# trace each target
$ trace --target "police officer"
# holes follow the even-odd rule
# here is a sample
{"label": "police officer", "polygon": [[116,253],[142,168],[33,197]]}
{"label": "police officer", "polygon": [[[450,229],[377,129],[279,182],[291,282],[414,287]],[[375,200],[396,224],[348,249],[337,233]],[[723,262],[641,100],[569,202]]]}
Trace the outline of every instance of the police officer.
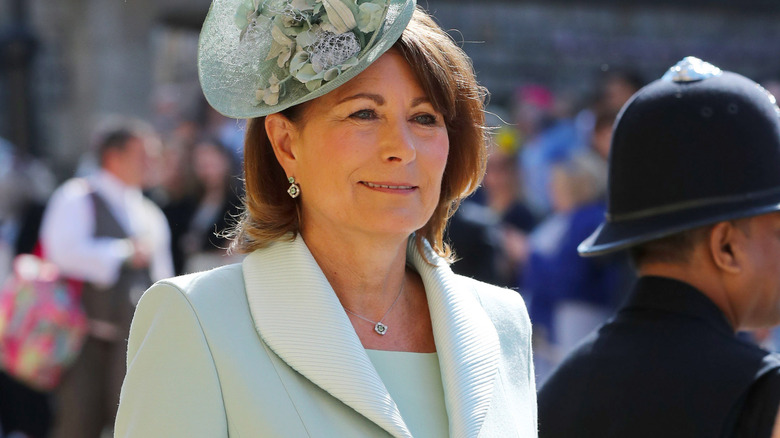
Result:
{"label": "police officer", "polygon": [[559,366],[539,391],[540,437],[667,437],[769,437],[775,424],[780,396],[780,358],[734,335],[739,330],[773,326],[780,322],[780,112],[773,97],[756,83],[736,73],[726,72],[691,56],[671,68],[663,77],[638,91],[621,111],[615,126],[609,166],[608,212],[602,225],[578,249],[582,256],[594,256],[628,249],[639,277],[626,302],[615,317],[595,332]]}

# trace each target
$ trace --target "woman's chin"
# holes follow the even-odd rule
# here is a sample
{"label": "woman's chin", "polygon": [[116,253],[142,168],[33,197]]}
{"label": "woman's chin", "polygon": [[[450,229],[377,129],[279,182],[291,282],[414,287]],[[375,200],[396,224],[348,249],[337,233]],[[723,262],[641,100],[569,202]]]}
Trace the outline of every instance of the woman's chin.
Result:
{"label": "woman's chin", "polygon": [[378,236],[396,236],[399,238],[405,238],[424,226],[426,222],[418,219],[413,219],[406,217],[386,216],[372,221],[368,219],[360,225],[369,234],[374,234]]}

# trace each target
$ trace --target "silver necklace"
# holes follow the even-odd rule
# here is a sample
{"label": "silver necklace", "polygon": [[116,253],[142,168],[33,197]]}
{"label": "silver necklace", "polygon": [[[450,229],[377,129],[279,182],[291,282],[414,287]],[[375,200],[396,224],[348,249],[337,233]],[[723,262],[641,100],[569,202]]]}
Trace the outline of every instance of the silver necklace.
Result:
{"label": "silver necklace", "polygon": [[399,299],[402,294],[404,290],[405,285],[405,281],[402,279],[402,284],[397,296],[391,305],[380,319],[379,321],[374,321],[370,319],[356,313],[348,309],[342,305],[345,311],[361,319],[374,324],[374,329],[377,334],[384,336],[388,329],[387,325],[381,321],[385,319]]}

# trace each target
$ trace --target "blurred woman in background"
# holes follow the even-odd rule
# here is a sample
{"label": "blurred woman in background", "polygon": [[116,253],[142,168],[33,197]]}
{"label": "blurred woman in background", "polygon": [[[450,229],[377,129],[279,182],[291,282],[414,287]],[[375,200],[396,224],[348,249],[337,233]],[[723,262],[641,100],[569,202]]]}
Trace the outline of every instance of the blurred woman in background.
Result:
{"label": "blurred woman in background", "polygon": [[604,322],[614,307],[616,290],[621,284],[622,268],[612,259],[599,259],[581,258],[576,251],[579,243],[592,233],[603,219],[605,210],[603,198],[606,185],[606,167],[602,159],[591,152],[574,155],[552,165],[550,188],[554,213],[534,230],[529,239],[530,255],[524,273],[524,285],[522,290],[530,295],[530,314],[533,322],[538,381],[542,381],[563,356],[591,331]]}
{"label": "blurred woman in background", "polygon": [[228,255],[229,240],[225,237],[225,233],[233,223],[237,222],[240,214],[240,190],[235,183],[239,181],[237,177],[238,172],[233,153],[215,139],[205,139],[196,143],[192,151],[192,166],[197,183],[197,200],[193,203],[191,212],[186,216],[190,219],[185,232],[178,242],[178,250],[184,260],[184,272],[189,273],[205,270],[239,261],[235,255]]}

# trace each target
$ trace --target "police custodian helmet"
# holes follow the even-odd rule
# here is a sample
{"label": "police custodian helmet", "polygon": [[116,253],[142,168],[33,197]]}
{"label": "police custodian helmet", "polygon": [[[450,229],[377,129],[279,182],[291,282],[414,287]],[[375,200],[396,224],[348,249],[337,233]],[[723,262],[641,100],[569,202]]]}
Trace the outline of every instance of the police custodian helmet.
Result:
{"label": "police custodian helmet", "polygon": [[608,253],[708,224],[780,210],[780,112],[773,96],[755,82],[741,75],[725,71],[693,57],[687,57],[668,71],[664,76],[641,89],[623,107],[614,128],[609,165],[608,205],[605,220],[594,233],[577,248],[582,256],[593,256]]}

